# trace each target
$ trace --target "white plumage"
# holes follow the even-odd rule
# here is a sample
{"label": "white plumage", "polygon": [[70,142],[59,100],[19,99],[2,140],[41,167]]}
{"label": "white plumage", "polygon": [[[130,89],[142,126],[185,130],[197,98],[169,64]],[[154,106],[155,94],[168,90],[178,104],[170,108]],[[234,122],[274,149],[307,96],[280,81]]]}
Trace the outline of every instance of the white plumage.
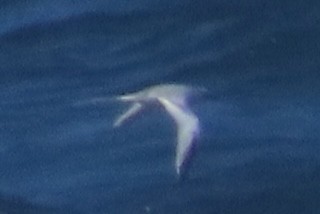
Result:
{"label": "white plumage", "polygon": [[133,102],[132,106],[124,113],[117,118],[114,123],[114,127],[118,127],[141,111],[146,105],[156,102],[160,103],[174,120],[177,126],[177,135],[176,156],[175,165],[176,171],[179,176],[183,174],[192,154],[192,151],[200,132],[199,120],[195,114],[190,110],[187,104],[187,99],[193,92],[197,92],[199,90],[182,85],[166,84],[168,85],[160,85],[151,87],[138,92],[133,93],[117,97],[117,99],[126,102]]}

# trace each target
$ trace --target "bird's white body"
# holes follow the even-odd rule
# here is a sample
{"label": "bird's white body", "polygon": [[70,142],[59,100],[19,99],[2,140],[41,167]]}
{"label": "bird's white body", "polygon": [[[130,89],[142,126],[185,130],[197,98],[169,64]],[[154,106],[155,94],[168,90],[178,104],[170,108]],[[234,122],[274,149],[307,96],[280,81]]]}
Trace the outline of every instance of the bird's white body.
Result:
{"label": "bird's white body", "polygon": [[119,127],[126,121],[141,111],[148,104],[156,102],[161,104],[174,120],[177,126],[177,137],[176,156],[175,165],[176,171],[179,176],[185,171],[186,165],[189,161],[194,146],[200,133],[200,129],[199,120],[195,114],[190,110],[187,104],[187,97],[197,90],[183,85],[165,84],[167,85],[161,85],[155,86],[133,93],[117,97],[117,99],[126,102],[133,102],[132,106],[124,113],[117,118],[114,123],[114,127]]}

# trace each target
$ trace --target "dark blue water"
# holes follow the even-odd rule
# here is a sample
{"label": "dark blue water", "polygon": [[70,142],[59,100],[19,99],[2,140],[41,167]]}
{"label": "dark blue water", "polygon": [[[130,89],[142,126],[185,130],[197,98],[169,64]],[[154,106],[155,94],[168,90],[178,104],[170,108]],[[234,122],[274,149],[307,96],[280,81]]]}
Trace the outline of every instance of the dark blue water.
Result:
{"label": "dark blue water", "polygon": [[[1,0],[0,8],[0,213],[215,213],[219,214],[244,213],[284,214],[319,213],[320,183],[320,112],[320,72],[320,5],[319,1],[234,0],[147,1],[92,0],[79,2],[58,0],[54,1],[11,1]],[[210,95],[190,106],[198,114],[202,125],[202,135],[197,153],[189,172],[189,178],[183,182],[178,181],[174,171],[175,127],[170,118],[162,111],[151,111],[119,129],[112,129],[114,118],[128,107],[123,103],[111,102],[97,104],[77,105],[97,97],[114,95],[141,89],[147,86],[162,83],[177,83],[206,87]]]}

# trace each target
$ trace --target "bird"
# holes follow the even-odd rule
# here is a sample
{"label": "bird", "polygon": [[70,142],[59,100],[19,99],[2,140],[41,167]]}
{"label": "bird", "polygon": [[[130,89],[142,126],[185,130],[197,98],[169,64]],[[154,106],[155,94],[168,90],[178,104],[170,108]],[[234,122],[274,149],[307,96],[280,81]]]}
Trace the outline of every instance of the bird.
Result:
{"label": "bird", "polygon": [[149,87],[140,91],[122,95],[116,97],[117,100],[128,103],[132,103],[129,109],[116,118],[113,124],[113,127],[117,128],[124,124],[127,121],[135,116],[148,106],[160,106],[152,104],[160,104],[173,119],[176,125],[177,129],[176,156],[175,154],[175,171],[179,177],[185,175],[191,161],[192,155],[193,157],[195,147],[199,139],[200,133],[200,122],[198,117],[191,110],[188,103],[188,98],[200,92],[206,91],[204,88],[187,86],[188,85],[176,84],[162,84]]}

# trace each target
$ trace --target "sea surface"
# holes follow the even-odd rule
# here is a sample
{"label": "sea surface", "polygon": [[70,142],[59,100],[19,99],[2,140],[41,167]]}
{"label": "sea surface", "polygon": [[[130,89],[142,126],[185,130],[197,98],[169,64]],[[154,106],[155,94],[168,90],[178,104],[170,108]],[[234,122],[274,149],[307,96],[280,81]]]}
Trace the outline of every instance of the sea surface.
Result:
{"label": "sea surface", "polygon": [[[131,213],[236,214],[320,214],[320,2],[316,0],[151,0],[86,0],[80,1],[50,0],[32,1],[0,0],[0,214],[64,213],[87,214]],[[127,104],[110,100],[115,95],[136,91],[149,86],[165,83],[181,84],[207,88],[207,95],[190,104],[190,108],[197,114],[201,123],[201,138],[186,180],[181,181],[176,177],[174,166],[176,128],[171,118],[161,109],[153,109],[144,113],[138,118],[116,129],[112,126],[115,118],[128,108]],[[105,102],[92,101],[102,97],[107,98]]]}

